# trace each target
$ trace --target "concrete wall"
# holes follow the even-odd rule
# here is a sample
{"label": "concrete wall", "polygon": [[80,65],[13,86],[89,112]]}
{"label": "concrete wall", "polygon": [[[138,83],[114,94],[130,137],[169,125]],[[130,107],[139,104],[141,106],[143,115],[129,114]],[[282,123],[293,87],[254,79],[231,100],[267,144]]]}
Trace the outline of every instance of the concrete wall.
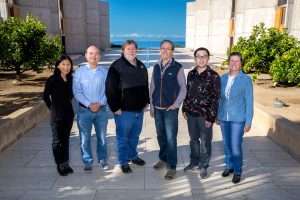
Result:
{"label": "concrete wall", "polygon": [[[205,46],[209,48],[212,53],[225,54],[230,44],[229,30],[229,26],[231,15],[232,0],[195,0],[197,1],[187,3],[186,26],[186,47],[195,49],[201,46]],[[235,15],[234,41],[235,43],[240,36],[246,37],[251,34],[253,26],[263,22],[265,23],[266,27],[273,27],[275,20],[275,9],[279,0],[236,0]],[[288,0],[286,26],[289,33],[300,39],[300,0]]]}
{"label": "concrete wall", "polygon": [[235,35],[234,39],[235,41],[241,36],[247,37],[251,34],[253,26],[254,26],[262,22],[264,22],[267,28],[268,27],[272,27],[274,26],[275,16],[275,8],[277,4],[277,0],[269,0],[265,1],[255,0],[250,1],[244,0],[237,0],[236,3],[236,11],[235,20],[236,24],[235,29]]}
{"label": "concrete wall", "polygon": [[227,52],[226,51],[229,46],[230,41],[229,32],[230,21],[231,17],[232,1],[230,0],[213,0],[208,2],[210,3],[209,7],[209,13],[210,17],[209,24],[209,48],[212,53],[223,54],[221,53]]}
{"label": "concrete wall", "polygon": [[0,151],[2,151],[11,144],[23,135],[37,124],[46,118],[49,114],[50,113],[48,108],[46,107],[44,102],[40,102],[40,103],[35,104],[19,110],[11,114],[0,120],[0,130],[7,130],[0,133]]}
{"label": "concrete wall", "polygon": [[35,16],[38,16],[40,20],[41,20],[45,23],[46,27],[46,31],[49,33],[52,33],[52,16],[50,4],[51,0],[18,0],[18,4],[20,7],[20,17],[25,18],[28,13],[29,13]]}
{"label": "concrete wall", "polygon": [[209,49],[209,41],[210,27],[209,23],[210,23],[209,0],[203,0],[200,2],[201,1],[197,1],[195,4],[195,23],[194,36],[195,38],[194,43],[194,47],[196,48],[201,47],[205,47]]}
{"label": "concrete wall", "polygon": [[255,101],[254,112],[255,114],[253,119],[253,123],[259,127],[263,132],[267,133],[268,138],[269,137],[285,151],[298,161],[300,161],[300,134],[298,125],[275,113],[271,110],[256,102]]}
{"label": "concrete wall", "polygon": [[6,20],[8,15],[8,10],[7,9],[6,2],[5,1],[7,0],[0,0],[0,17],[4,20]]}
{"label": "concrete wall", "polygon": [[[65,38],[66,52],[69,54],[83,53],[88,45],[95,45],[102,49],[106,48],[110,46],[109,14],[109,2],[101,2],[98,0],[63,0],[63,10],[62,14],[65,22]],[[61,30],[59,24],[59,17],[58,4],[57,0],[17,0],[16,3],[20,9],[20,17],[24,18],[29,13],[36,16],[45,23],[47,32],[51,34],[55,34],[61,37]],[[1,17],[5,19],[9,16],[6,0],[0,0],[0,11]]]}
{"label": "concrete wall", "polygon": [[287,19],[288,31],[288,32],[296,37],[300,40],[300,0],[289,0],[288,9],[288,13],[290,14]]}
{"label": "concrete wall", "polygon": [[109,12],[109,3],[107,2],[100,2],[100,16],[99,14],[100,20],[100,49],[104,49],[110,47],[110,35]]}
{"label": "concrete wall", "polygon": [[187,3],[186,14],[186,34],[185,39],[186,37],[185,46],[188,48],[194,48],[194,44],[195,36],[194,38],[195,28],[195,6],[196,2],[189,2]]}
{"label": "concrete wall", "polygon": [[65,32],[66,36],[65,40],[66,44],[66,52],[77,53],[84,52],[87,46],[87,30],[86,15],[87,17],[86,10],[86,5],[83,0],[64,0],[64,5],[63,9],[64,17],[66,21],[66,27]]}

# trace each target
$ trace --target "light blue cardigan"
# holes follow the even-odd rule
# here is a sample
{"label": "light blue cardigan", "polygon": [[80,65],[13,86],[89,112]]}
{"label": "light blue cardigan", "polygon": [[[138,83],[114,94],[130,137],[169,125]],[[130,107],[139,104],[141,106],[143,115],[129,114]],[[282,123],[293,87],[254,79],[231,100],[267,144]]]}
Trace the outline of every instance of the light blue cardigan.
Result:
{"label": "light blue cardigan", "polygon": [[235,78],[232,87],[230,91],[229,99],[226,99],[225,94],[225,90],[228,79],[229,73],[227,73],[221,76],[221,93],[217,119],[221,121],[230,121],[241,122],[245,121],[245,125],[251,126],[252,122],[253,114],[253,86],[251,78],[247,75],[240,71],[238,75]]}

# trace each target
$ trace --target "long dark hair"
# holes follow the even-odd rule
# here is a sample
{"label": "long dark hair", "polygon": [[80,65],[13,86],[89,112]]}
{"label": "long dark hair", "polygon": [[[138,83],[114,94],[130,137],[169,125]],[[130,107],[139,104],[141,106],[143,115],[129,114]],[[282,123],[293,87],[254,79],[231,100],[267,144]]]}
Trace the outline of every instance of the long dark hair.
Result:
{"label": "long dark hair", "polygon": [[59,65],[62,61],[68,59],[71,65],[71,67],[70,72],[66,75],[68,80],[72,75],[73,73],[73,63],[71,58],[67,55],[63,54],[63,56],[62,54],[58,60],[57,60],[55,64],[54,75],[60,75],[61,73],[60,69],[58,67]]}

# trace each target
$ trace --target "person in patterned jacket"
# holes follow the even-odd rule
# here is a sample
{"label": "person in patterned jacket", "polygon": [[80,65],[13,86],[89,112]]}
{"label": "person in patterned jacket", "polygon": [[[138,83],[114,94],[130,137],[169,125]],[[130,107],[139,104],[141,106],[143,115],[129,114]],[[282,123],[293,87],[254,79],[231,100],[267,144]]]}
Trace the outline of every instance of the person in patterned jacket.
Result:
{"label": "person in patterned jacket", "polygon": [[208,177],[207,169],[209,166],[211,155],[212,129],[212,125],[215,121],[217,114],[220,92],[220,76],[208,66],[208,64],[210,53],[206,48],[200,47],[194,53],[194,59],[197,65],[194,69],[189,72],[187,78],[187,94],[182,107],[182,112],[184,117],[187,121],[190,140],[190,147],[191,151],[190,156],[190,163],[184,169],[184,171],[189,171],[200,170],[199,176],[204,179]]}

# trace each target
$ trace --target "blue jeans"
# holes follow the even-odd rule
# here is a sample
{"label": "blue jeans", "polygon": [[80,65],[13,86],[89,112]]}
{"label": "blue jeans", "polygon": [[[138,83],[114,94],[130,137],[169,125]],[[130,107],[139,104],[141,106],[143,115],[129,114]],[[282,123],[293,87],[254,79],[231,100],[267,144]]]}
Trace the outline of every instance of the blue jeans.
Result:
{"label": "blue jeans", "polygon": [[97,152],[98,162],[101,160],[107,160],[107,147],[106,138],[108,119],[107,114],[107,110],[106,106],[102,106],[98,112],[93,112],[88,109],[81,106],[79,106],[77,117],[77,124],[79,129],[81,146],[82,159],[85,165],[90,165],[93,163],[93,159],[91,149],[91,134],[92,126],[93,124],[95,129],[97,140]]}
{"label": "blue jeans", "polygon": [[222,130],[223,143],[225,147],[225,156],[226,168],[229,169],[233,169],[235,174],[241,175],[240,174],[242,173],[243,157],[243,152],[242,145],[244,130],[245,122],[222,121],[221,122],[220,120],[221,132]]}
{"label": "blue jeans", "polygon": [[187,113],[187,118],[188,128],[190,139],[190,147],[191,151],[190,158],[190,163],[201,168],[205,168],[206,170],[209,166],[209,163],[211,158],[211,154],[212,132],[212,125],[208,128],[205,127],[205,118],[203,117],[194,117],[188,114]]}
{"label": "blue jeans", "polygon": [[174,110],[170,110],[168,111],[155,108],[154,111],[155,124],[157,133],[157,137],[160,148],[159,155],[159,159],[167,163],[167,167],[170,169],[176,169],[177,161],[177,145],[178,123],[178,109]]}
{"label": "blue jeans", "polygon": [[139,138],[139,136],[142,130],[143,118],[144,112],[143,110],[140,112],[134,112],[122,111],[121,115],[114,115],[115,122],[116,126],[116,145],[118,156],[118,161],[120,165],[123,165],[128,164],[128,161],[137,158],[137,146]]}

